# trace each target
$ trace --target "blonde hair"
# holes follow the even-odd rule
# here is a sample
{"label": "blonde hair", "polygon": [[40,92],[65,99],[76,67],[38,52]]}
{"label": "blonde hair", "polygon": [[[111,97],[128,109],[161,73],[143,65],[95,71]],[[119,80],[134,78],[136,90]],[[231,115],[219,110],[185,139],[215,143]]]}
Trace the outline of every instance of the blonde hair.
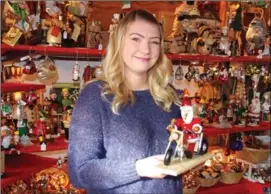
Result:
{"label": "blonde hair", "polygon": [[156,63],[147,73],[147,80],[151,95],[152,95],[155,102],[158,105],[166,111],[170,112],[170,108],[173,103],[179,103],[179,99],[174,89],[169,85],[169,81],[172,73],[172,65],[170,60],[165,56],[163,48],[163,33],[159,23],[157,21],[153,15],[146,11],[142,10],[135,10],[128,13],[119,23],[111,33],[109,39],[106,56],[102,64],[103,71],[103,75],[102,79],[105,83],[102,89],[102,97],[107,100],[106,95],[113,95],[113,98],[111,104],[112,113],[119,114],[120,107],[125,105],[129,103],[133,104],[136,101],[135,96],[132,91],[128,88],[125,82],[124,67],[124,62],[122,56],[123,40],[129,26],[138,19],[142,19],[153,24],[157,25],[160,31],[161,47],[160,55]]}

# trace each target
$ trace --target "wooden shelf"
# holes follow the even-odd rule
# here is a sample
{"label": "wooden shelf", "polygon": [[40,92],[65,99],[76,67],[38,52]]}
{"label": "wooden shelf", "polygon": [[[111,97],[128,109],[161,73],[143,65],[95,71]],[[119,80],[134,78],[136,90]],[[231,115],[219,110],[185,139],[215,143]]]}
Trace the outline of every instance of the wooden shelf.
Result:
{"label": "wooden shelf", "polygon": [[270,123],[264,124],[266,123],[262,123],[260,126],[256,127],[246,126],[247,127],[242,127],[224,128],[213,128],[205,127],[204,130],[204,136],[214,136],[229,133],[245,132],[252,131],[265,131],[270,130],[271,126]]}
{"label": "wooden shelf", "polygon": [[[88,48],[78,48],[80,47],[70,48],[58,47],[43,45],[38,45],[34,46],[28,45],[16,45],[13,47],[10,46],[5,44],[1,44],[1,53],[2,55],[7,52],[12,51],[23,51],[28,52],[31,50],[43,55],[47,54],[51,56],[57,56],[76,57],[78,53],[78,57],[101,57],[105,55],[105,50],[92,49]],[[265,56],[262,58],[257,58],[257,56],[245,56],[235,57],[221,56],[205,55],[191,54],[187,54],[183,53],[185,54],[167,54],[168,58],[172,60],[195,61],[218,62],[239,62],[266,63],[271,63],[270,56]]]}

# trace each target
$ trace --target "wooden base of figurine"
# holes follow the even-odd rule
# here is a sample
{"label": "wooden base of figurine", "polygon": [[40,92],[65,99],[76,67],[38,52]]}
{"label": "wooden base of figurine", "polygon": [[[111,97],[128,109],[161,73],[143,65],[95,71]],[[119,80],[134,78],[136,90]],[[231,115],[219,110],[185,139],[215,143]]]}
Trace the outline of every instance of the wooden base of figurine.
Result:
{"label": "wooden base of figurine", "polygon": [[158,159],[162,162],[157,166],[164,172],[162,173],[173,176],[177,176],[191,169],[192,169],[208,160],[209,159],[213,158],[215,152],[211,152],[213,153],[209,153],[202,155],[198,156],[194,156],[194,158],[190,159],[188,159],[186,158],[181,161],[179,158],[177,158],[171,161],[170,165],[166,166],[163,162],[163,155],[160,160],[160,158]]}

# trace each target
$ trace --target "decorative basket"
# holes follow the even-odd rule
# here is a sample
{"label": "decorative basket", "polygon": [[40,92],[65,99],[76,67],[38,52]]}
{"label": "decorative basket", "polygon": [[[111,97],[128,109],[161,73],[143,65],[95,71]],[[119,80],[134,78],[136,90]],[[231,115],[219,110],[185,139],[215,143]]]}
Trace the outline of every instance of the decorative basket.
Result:
{"label": "decorative basket", "polygon": [[235,184],[239,183],[242,177],[244,172],[239,173],[231,172],[222,172],[221,175],[220,182],[221,182],[225,184]]}
{"label": "decorative basket", "polygon": [[203,187],[212,187],[213,186],[220,180],[221,176],[216,177],[218,178],[214,178],[208,179],[199,177],[200,186]]}
{"label": "decorative basket", "polygon": [[239,158],[249,162],[255,164],[261,163],[267,160],[269,156],[270,152],[270,149],[256,149],[252,148],[244,147],[242,151],[236,152],[236,158]]}
{"label": "decorative basket", "polygon": [[183,187],[183,192],[181,193],[186,194],[195,194],[200,186],[200,184],[196,187],[188,189],[184,188]]}

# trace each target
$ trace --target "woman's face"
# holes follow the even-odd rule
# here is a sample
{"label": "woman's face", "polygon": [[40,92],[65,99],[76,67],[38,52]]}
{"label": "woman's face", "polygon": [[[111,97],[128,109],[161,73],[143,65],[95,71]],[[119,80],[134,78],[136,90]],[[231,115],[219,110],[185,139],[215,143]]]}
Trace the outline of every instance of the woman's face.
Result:
{"label": "woman's face", "polygon": [[161,43],[160,42],[160,34],[158,26],[157,26],[144,20],[138,19],[131,24],[128,28],[124,38],[124,42],[123,46],[122,55],[125,65],[124,71],[126,76],[131,75],[145,75],[150,68],[154,66],[157,61],[160,54]]}

